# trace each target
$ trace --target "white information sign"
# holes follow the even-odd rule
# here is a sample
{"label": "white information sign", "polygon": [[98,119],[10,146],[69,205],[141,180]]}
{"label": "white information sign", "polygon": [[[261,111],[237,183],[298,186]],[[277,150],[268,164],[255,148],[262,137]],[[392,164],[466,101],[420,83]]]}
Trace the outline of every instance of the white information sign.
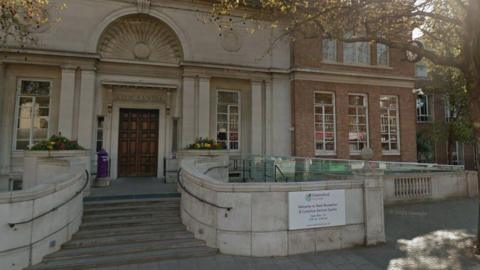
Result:
{"label": "white information sign", "polygon": [[345,203],[345,190],[327,190],[323,191],[293,192],[289,192],[289,229],[292,230],[325,227],[344,225],[346,224]]}

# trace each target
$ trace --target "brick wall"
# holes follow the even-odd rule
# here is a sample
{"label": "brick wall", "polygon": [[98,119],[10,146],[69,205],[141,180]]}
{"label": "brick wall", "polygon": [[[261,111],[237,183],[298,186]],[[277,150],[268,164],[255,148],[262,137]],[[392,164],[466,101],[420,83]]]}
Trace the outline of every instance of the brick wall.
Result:
{"label": "brick wall", "polygon": [[[294,155],[311,157],[315,156],[314,135],[314,91],[326,91],[335,93],[336,133],[336,154],[333,158],[349,159],[358,158],[358,156],[351,156],[348,143],[348,94],[358,93],[367,95],[368,105],[369,143],[374,152],[374,160],[381,160],[406,161],[416,161],[415,96],[411,93],[411,89],[407,88],[390,87],[367,85],[319,82],[315,81],[295,80],[292,83],[293,123],[295,128],[294,133]],[[380,95],[393,95],[398,96],[399,104],[400,138],[400,155],[383,155],[381,150],[380,131],[380,105],[379,101]]]}

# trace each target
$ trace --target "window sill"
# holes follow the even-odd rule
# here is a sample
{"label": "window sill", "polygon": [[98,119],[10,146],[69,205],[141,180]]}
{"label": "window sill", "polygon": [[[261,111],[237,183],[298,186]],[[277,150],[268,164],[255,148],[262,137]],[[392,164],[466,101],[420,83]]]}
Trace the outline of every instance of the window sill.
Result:
{"label": "window sill", "polygon": [[396,151],[386,152],[382,151],[382,155],[387,156],[400,156],[400,152]]}
{"label": "window sill", "polygon": [[336,156],[336,152],[315,152],[315,156]]}
{"label": "window sill", "polygon": [[350,64],[346,63],[338,62],[322,61],[321,63],[323,64],[341,66],[352,67],[367,68],[371,68],[383,70],[393,70],[393,67],[389,66],[375,65],[355,64]]}

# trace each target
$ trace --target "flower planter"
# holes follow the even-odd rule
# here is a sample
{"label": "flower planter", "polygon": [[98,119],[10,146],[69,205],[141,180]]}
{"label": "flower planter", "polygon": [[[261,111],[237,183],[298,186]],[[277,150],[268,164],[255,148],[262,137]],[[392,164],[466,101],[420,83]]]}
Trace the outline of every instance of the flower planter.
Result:
{"label": "flower planter", "polygon": [[52,150],[48,151],[24,151],[24,158],[23,183],[23,190],[41,184],[55,183],[63,179],[66,175],[70,174],[82,173],[86,170],[90,173],[90,152],[87,150]]}

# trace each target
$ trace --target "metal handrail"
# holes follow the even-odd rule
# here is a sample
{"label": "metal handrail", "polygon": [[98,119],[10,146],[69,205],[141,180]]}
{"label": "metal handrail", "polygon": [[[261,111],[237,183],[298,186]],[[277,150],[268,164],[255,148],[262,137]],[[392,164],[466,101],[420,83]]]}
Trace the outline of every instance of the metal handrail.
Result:
{"label": "metal handrail", "polygon": [[201,202],[217,208],[222,209],[229,211],[230,211],[234,208],[232,207],[228,207],[220,206],[205,200],[197,196],[187,189],[183,184],[180,178],[181,178],[181,174],[182,168],[179,168],[177,174],[177,182],[182,189],[188,194],[196,199]]}
{"label": "metal handrail", "polygon": [[43,213],[43,214],[37,216],[25,221],[13,223],[9,223],[7,224],[11,227],[9,228],[13,228],[17,225],[19,225],[29,223],[44,216],[57,210],[61,207],[73,200],[75,198],[85,190],[88,185],[89,181],[89,173],[87,169],[85,170],[86,176],[86,180],[82,188],[78,191],[68,200],[54,207],[48,211]]}

